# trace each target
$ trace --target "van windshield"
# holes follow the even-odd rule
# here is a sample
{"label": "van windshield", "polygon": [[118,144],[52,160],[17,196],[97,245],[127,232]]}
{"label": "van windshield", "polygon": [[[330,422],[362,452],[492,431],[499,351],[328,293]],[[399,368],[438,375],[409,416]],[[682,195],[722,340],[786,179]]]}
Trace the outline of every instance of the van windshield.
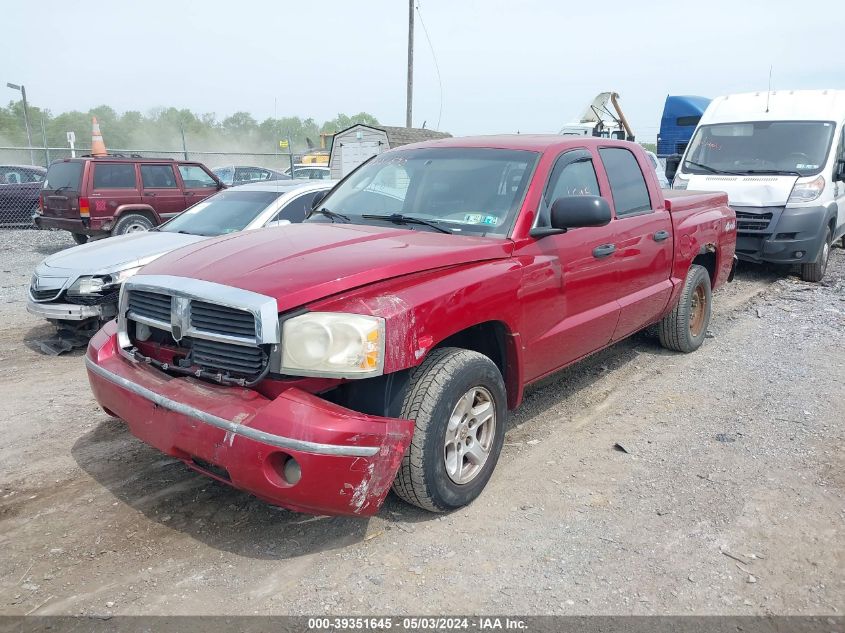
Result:
{"label": "van windshield", "polygon": [[718,173],[748,174],[761,173],[808,176],[817,174],[823,169],[826,162],[835,126],[834,122],[812,121],[769,121],[762,122],[731,123],[700,126],[693,137],[684,160],[683,171],[695,174]]}
{"label": "van windshield", "polygon": [[66,162],[65,161],[52,163],[49,168],[42,189],[55,191],[59,189],[79,192],[83,165],[83,162]]}
{"label": "van windshield", "polygon": [[509,233],[539,154],[531,151],[481,148],[421,148],[392,151],[378,155],[358,169],[332,191],[320,205],[320,212],[311,216],[310,222],[325,222],[339,219],[361,224],[395,223],[415,230],[436,230],[446,233],[497,236],[504,237]]}

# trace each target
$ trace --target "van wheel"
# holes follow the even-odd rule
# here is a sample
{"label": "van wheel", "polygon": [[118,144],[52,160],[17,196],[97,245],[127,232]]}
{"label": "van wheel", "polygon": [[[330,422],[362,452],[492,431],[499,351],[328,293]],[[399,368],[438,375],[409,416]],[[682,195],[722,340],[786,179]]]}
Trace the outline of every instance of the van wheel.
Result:
{"label": "van wheel", "polygon": [[452,348],[441,348],[433,351],[412,373],[401,416],[415,421],[415,429],[411,444],[404,457],[393,485],[396,494],[409,503],[431,511],[440,512],[455,509],[470,503],[481,493],[492,475],[504,441],[506,417],[506,392],[500,371],[490,358],[474,351]]}
{"label": "van wheel", "polygon": [[72,233],[72,238],[76,244],[84,244],[88,241],[89,237],[88,235],[80,233]]}
{"label": "van wheel", "polygon": [[711,318],[712,294],[709,272],[703,267],[698,265],[692,265],[689,270],[678,302],[674,308],[658,325],[659,340],[662,346],[671,350],[687,353],[697,350],[703,342]]}
{"label": "van wheel", "polygon": [[826,231],[825,238],[823,245],[816,262],[809,264],[801,264],[800,276],[803,281],[812,282],[817,282],[821,281],[825,274],[829,259],[832,241],[832,236],[829,226]]}
{"label": "van wheel", "polygon": [[146,232],[153,228],[153,223],[149,218],[143,215],[134,213],[130,213],[120,217],[114,226],[111,232],[112,235],[120,235],[137,232]]}

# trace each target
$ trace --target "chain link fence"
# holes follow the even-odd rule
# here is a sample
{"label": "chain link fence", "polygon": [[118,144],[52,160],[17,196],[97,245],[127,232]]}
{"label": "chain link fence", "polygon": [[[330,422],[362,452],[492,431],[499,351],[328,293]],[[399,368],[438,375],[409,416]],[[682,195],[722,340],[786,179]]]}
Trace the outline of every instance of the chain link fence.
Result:
{"label": "chain link fence", "polygon": [[[53,161],[67,158],[84,156],[90,151],[86,148],[78,148],[73,151],[66,147],[0,147],[0,228],[35,228],[32,219],[37,207],[40,192],[49,164]],[[159,150],[155,149],[110,149],[109,154],[137,158],[169,158],[201,162],[211,169],[230,166],[249,166],[284,171],[291,167],[291,155],[286,153],[263,153]]]}

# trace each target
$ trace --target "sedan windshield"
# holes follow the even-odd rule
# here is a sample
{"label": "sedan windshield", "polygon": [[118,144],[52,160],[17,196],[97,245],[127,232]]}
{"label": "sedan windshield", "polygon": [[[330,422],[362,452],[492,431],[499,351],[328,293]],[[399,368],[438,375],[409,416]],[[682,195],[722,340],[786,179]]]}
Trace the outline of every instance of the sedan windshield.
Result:
{"label": "sedan windshield", "polygon": [[683,171],[696,174],[714,173],[743,174],[761,173],[808,176],[819,173],[825,165],[835,125],[831,122],[811,121],[774,121],[722,124],[701,126],[696,132],[684,160]]}
{"label": "sedan windshield", "polygon": [[392,224],[415,230],[438,231],[461,234],[506,236],[512,225],[538,157],[536,152],[514,150],[479,148],[423,148],[393,151],[375,157],[352,174],[327,196],[319,206],[332,214],[316,213],[309,221],[317,222],[346,221],[362,224]]}
{"label": "sedan windshield", "polygon": [[215,236],[240,231],[285,192],[246,191],[228,190],[219,193],[194,205],[175,218],[160,227],[159,231],[185,233],[206,236]]}

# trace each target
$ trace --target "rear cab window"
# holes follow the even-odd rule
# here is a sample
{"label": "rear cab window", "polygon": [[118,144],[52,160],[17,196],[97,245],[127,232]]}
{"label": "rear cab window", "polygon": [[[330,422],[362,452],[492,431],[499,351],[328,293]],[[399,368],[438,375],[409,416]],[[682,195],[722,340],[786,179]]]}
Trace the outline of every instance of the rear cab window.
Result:
{"label": "rear cab window", "polygon": [[78,192],[80,189],[81,180],[83,169],[83,162],[79,161],[56,162],[50,165],[43,186],[44,190],[50,190],[54,191],[60,189]]}
{"label": "rear cab window", "polygon": [[614,148],[600,148],[599,152],[607,174],[617,217],[652,211],[651,200],[643,173],[637,160],[633,153],[629,149],[612,147]]}
{"label": "rear cab window", "polygon": [[136,189],[136,182],[135,165],[131,163],[94,163],[93,189]]}

